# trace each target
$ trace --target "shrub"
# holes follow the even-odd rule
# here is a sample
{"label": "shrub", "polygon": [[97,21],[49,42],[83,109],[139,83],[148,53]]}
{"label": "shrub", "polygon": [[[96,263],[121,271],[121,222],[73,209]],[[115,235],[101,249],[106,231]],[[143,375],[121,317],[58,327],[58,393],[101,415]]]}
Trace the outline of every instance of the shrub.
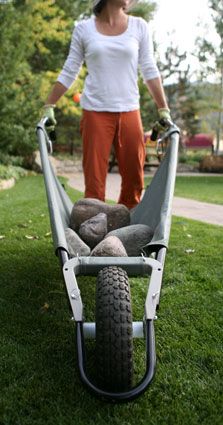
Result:
{"label": "shrub", "polygon": [[25,177],[23,176],[27,175],[27,171],[20,167],[0,165],[0,180],[7,180],[11,178],[19,179],[21,177]]}

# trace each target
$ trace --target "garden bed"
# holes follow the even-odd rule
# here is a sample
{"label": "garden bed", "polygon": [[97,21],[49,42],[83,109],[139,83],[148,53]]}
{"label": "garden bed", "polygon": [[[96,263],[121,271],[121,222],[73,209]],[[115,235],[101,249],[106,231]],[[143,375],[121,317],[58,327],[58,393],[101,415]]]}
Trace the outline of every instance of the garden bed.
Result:
{"label": "garden bed", "polygon": [[8,189],[14,186],[15,182],[21,177],[27,176],[28,173],[29,172],[21,167],[9,165],[9,166],[4,165],[0,164],[0,190],[3,190]]}

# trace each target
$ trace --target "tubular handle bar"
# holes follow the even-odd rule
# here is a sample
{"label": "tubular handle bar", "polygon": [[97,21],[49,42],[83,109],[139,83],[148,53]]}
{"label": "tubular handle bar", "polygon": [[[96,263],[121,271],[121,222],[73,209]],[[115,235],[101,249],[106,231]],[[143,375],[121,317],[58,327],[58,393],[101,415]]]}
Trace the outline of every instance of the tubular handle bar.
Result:
{"label": "tubular handle bar", "polygon": [[151,382],[154,376],[155,372],[156,359],[155,348],[155,342],[153,320],[147,320],[145,328],[146,332],[146,371],[144,376],[137,386],[125,392],[110,392],[99,388],[93,383],[89,379],[86,373],[85,350],[84,345],[83,326],[83,322],[76,322],[76,334],[77,346],[78,362],[79,370],[82,382],[87,386],[87,388],[97,396],[111,402],[119,402],[119,403],[133,400],[143,393],[147,388]]}

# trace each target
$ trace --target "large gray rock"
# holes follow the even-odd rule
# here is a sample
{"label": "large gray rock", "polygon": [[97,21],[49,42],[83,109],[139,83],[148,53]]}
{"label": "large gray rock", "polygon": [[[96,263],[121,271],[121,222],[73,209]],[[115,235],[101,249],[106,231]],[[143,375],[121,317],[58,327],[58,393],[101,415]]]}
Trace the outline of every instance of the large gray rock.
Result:
{"label": "large gray rock", "polygon": [[128,225],[129,226],[114,230],[110,232],[106,235],[106,238],[111,236],[115,236],[119,238],[123,244],[127,252],[128,256],[141,256],[143,246],[150,242],[153,236],[153,232],[149,226],[141,224]]}
{"label": "large gray rock", "polygon": [[116,229],[130,224],[130,213],[127,207],[121,204],[109,205],[99,200],[91,198],[83,198],[75,203],[72,210],[70,220],[70,226],[73,230],[78,231],[81,224],[85,221],[95,216],[100,213],[104,213],[107,215],[107,219],[108,231]]}
{"label": "large gray rock", "polygon": [[82,256],[89,256],[91,251],[89,247],[81,240],[77,233],[72,230],[71,228],[67,228],[66,230],[65,228],[65,235],[68,247],[69,253],[71,257]]}
{"label": "large gray rock", "polygon": [[102,241],[92,250],[91,255],[92,256],[99,256],[108,257],[112,256],[117,257],[126,257],[127,255],[126,251],[121,241],[115,236],[111,236],[109,237],[108,237]]}
{"label": "large gray rock", "polygon": [[221,155],[206,155],[201,161],[199,165],[199,171],[202,172],[222,173],[223,173],[223,156]]}
{"label": "large gray rock", "polygon": [[100,242],[101,242],[107,233],[107,215],[103,213],[100,213],[95,216],[87,220],[80,225],[79,231],[79,235],[83,241],[87,243],[87,245],[93,248]]}

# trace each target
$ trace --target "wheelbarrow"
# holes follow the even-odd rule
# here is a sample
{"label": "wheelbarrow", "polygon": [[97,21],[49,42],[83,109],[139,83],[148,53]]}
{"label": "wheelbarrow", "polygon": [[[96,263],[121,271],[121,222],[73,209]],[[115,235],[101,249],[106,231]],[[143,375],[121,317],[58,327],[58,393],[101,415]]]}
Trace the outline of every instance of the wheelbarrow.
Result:
{"label": "wheelbarrow", "polygon": [[[37,126],[37,135],[48,204],[55,253],[59,257],[65,285],[73,320],[76,326],[76,343],[78,364],[81,380],[95,395],[114,402],[123,402],[131,400],[137,397],[145,391],[153,379],[155,372],[156,358],[154,328],[154,324],[160,300],[163,272],[171,227],[172,203],[174,192],[178,156],[179,130],[173,123],[156,143],[159,150],[165,140],[166,149],[163,159],[158,168],[140,203],[130,211],[131,220],[129,224],[147,224],[153,231],[153,237],[143,248],[141,256],[135,257],[84,257],[78,256],[71,259],[65,235],[65,229],[69,227],[70,217],[73,203],[56,176],[50,161],[50,155],[52,151],[52,143],[47,132],[47,119],[42,119]],[[82,300],[76,277],[80,275],[89,276],[97,276],[95,322],[86,323],[84,319],[84,312]],[[148,277],[148,288],[145,301],[144,316],[141,321],[134,321],[132,317],[132,308],[130,296],[129,276]],[[144,338],[146,350],[146,360],[145,373],[142,379],[136,386],[132,387],[133,369],[133,338]],[[96,347],[99,384],[88,376],[85,351],[85,343],[87,338],[94,338]]]}

